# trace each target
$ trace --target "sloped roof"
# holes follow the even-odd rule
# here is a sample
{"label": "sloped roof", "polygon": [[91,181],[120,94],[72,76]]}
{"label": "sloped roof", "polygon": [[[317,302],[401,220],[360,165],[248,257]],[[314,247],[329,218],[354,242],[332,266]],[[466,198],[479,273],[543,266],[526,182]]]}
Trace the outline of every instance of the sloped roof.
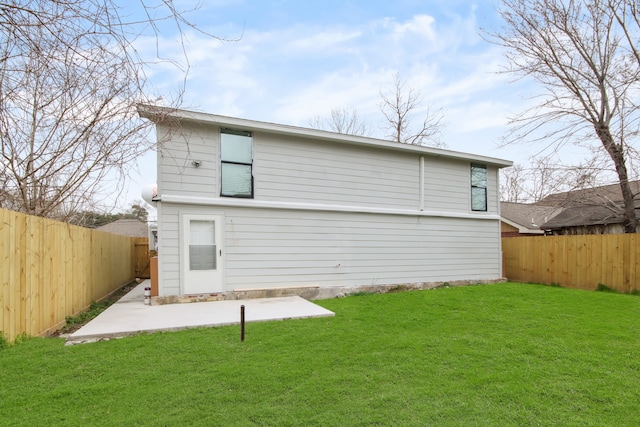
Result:
{"label": "sloped roof", "polygon": [[141,104],[138,107],[138,112],[141,117],[149,119],[157,123],[187,122],[239,128],[251,131],[269,133],[280,135],[301,136],[312,139],[335,142],[343,144],[360,145],[382,149],[417,153],[430,156],[470,161],[475,161],[495,166],[499,168],[512,166],[512,161],[474,154],[460,152],[444,149],[408,144],[368,137],[344,134],[315,129],[243,119],[200,112]]}
{"label": "sloped roof", "polygon": [[540,232],[540,225],[559,214],[563,209],[555,206],[547,206],[536,204],[530,204],[506,202],[501,202],[501,215],[504,221],[511,224],[519,229],[521,233],[533,233]]}
{"label": "sloped roof", "polygon": [[132,237],[148,237],[148,228],[146,223],[135,219],[120,219],[97,228],[98,230],[120,235]]}
{"label": "sloped roof", "polygon": [[[609,185],[553,194],[548,196],[537,203],[541,205],[550,205],[563,208],[562,212],[550,219],[540,227],[545,230],[558,229],[568,227],[603,225],[623,223],[623,199],[620,187],[617,183]],[[632,192],[636,198],[640,195],[640,181],[631,181],[630,186]],[[636,211],[638,216],[638,208],[640,201],[636,200]]]}
{"label": "sloped roof", "polygon": [[[618,224],[623,223],[624,219],[623,214],[623,209],[620,205],[617,209],[601,205],[592,205],[590,206],[571,207],[565,209],[559,214],[545,223],[541,225],[541,229],[548,230],[557,229],[567,227],[603,225]],[[636,215],[640,218],[640,209],[636,206]]]}
{"label": "sloped roof", "polygon": [[[567,207],[604,205],[607,204],[612,206],[623,202],[622,192],[618,183],[609,185],[597,187],[552,194],[536,203],[542,205],[562,206]],[[640,181],[633,181],[629,183],[633,194],[636,198],[640,193]]]}
{"label": "sloped roof", "polygon": [[[550,230],[568,227],[617,224],[623,222],[623,199],[619,184],[615,184],[552,194],[533,204],[526,204],[501,202],[501,214],[504,219],[511,221],[513,226],[525,227],[531,230]],[[630,184],[632,192],[636,198],[636,215],[640,216],[640,202],[637,198],[640,194],[640,181],[632,181]],[[532,227],[532,219],[537,227]]]}

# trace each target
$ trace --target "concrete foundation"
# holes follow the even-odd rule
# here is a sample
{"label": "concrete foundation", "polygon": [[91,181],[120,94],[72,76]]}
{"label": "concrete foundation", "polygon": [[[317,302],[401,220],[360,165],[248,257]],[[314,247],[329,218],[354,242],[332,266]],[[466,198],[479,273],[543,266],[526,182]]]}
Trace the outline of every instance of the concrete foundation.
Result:
{"label": "concrete foundation", "polygon": [[384,293],[431,289],[441,287],[466,286],[477,284],[499,283],[506,282],[505,277],[500,279],[479,281],[475,280],[464,280],[444,282],[427,282],[387,285],[365,285],[349,287],[331,287],[325,288],[318,286],[312,286],[261,288],[243,289],[225,292],[195,295],[167,296],[151,297],[151,305],[159,305],[179,303],[204,302],[264,298],[271,298],[293,296],[298,296],[308,300],[313,300],[337,298],[359,293]]}

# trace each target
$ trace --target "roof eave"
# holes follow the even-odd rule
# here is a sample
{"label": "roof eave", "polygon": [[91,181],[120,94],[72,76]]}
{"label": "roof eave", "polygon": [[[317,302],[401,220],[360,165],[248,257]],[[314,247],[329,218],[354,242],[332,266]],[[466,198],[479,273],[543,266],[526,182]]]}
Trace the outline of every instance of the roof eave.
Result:
{"label": "roof eave", "polygon": [[284,135],[304,136],[312,139],[360,145],[367,145],[392,150],[418,153],[434,157],[440,157],[473,161],[494,166],[500,168],[512,166],[512,161],[480,155],[422,146],[407,144],[360,136],[341,134],[327,131],[237,118],[192,111],[143,104],[139,104],[138,112],[141,117],[149,119],[158,124],[164,122],[179,121],[241,128],[249,131],[274,133]]}
{"label": "roof eave", "polygon": [[529,228],[520,224],[510,220],[502,216],[501,219],[502,221],[511,226],[518,229],[518,232],[522,234],[542,234],[545,232],[544,231],[538,228]]}

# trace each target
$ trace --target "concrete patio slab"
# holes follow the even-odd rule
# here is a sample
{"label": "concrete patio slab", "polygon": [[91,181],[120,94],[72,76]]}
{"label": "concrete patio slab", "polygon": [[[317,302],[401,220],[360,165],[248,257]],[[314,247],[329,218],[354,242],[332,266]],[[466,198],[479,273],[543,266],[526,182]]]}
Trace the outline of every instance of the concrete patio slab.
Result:
{"label": "concrete patio slab", "polygon": [[240,306],[245,305],[245,321],[250,322],[335,316],[333,312],[297,296],[285,297],[186,303],[180,304],[154,305],[144,305],[144,287],[150,285],[145,281],[132,290],[80,329],[67,337],[67,345],[98,341],[144,333],[163,331],[174,331],[191,328],[231,325],[240,323]]}

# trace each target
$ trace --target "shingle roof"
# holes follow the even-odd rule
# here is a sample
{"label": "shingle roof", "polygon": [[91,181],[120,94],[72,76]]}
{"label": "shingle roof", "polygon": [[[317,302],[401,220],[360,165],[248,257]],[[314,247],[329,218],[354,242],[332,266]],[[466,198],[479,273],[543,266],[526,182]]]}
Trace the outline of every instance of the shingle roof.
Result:
{"label": "shingle roof", "polygon": [[540,230],[540,225],[557,215],[562,211],[562,208],[551,206],[543,206],[535,204],[529,204],[506,202],[501,202],[501,216],[505,219],[510,221],[516,224],[522,228],[533,231]]}
{"label": "shingle roof", "polygon": [[[619,184],[612,184],[604,186],[559,193],[549,195],[535,204],[501,203],[501,212],[503,217],[522,226],[530,228],[532,217],[537,229],[548,230],[569,227],[616,224],[623,222],[623,199]],[[640,195],[640,181],[634,181],[629,183],[634,196]],[[638,209],[640,201],[636,200],[636,209],[638,217],[640,217]]]}
{"label": "shingle roof", "polygon": [[566,227],[613,224],[622,222],[623,216],[603,206],[585,206],[581,207],[566,208],[560,214],[541,225],[544,230],[556,229]]}
{"label": "shingle roof", "polygon": [[[618,224],[623,223],[624,219],[623,214],[623,208],[620,206],[616,208],[599,205],[594,205],[590,206],[585,206],[566,208],[559,214],[542,225],[541,228],[545,230],[557,229],[567,227],[601,225]],[[636,206],[636,216],[640,218],[640,209]]]}
{"label": "shingle roof", "polygon": [[[588,205],[590,206],[607,204],[612,205],[622,203],[623,199],[619,184],[615,184],[560,193],[552,194],[537,202],[537,204],[546,205],[571,207]],[[640,193],[640,181],[631,181],[630,185],[632,193],[636,196]]]}
{"label": "shingle roof", "polygon": [[148,229],[147,224],[135,219],[120,219],[97,228],[98,230],[131,237],[148,237]]}

